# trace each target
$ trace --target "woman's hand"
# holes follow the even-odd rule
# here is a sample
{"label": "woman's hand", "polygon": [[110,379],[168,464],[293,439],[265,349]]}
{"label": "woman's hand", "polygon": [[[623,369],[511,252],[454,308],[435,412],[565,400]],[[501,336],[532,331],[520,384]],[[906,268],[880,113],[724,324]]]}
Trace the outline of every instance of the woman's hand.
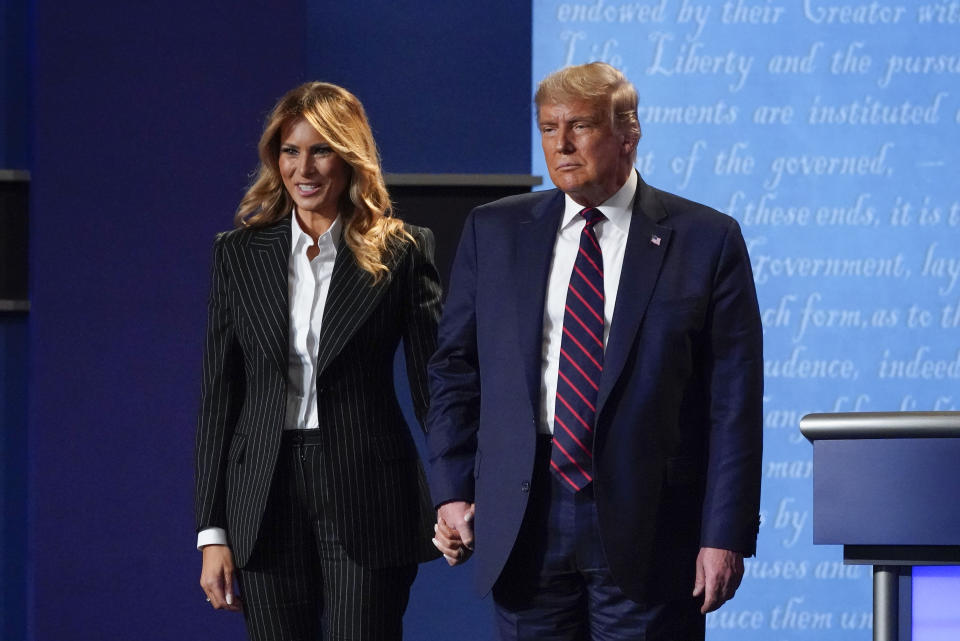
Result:
{"label": "woman's hand", "polygon": [[238,612],[242,610],[241,601],[234,586],[234,565],[230,548],[225,545],[207,545],[202,548],[202,568],[200,580],[201,586],[214,609],[223,609]]}

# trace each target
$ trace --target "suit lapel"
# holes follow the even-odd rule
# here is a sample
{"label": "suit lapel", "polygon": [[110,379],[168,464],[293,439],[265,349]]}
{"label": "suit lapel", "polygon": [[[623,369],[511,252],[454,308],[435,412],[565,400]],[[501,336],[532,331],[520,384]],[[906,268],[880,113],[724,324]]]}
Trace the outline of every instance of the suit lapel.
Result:
{"label": "suit lapel", "polygon": [[329,289],[324,308],[323,319],[318,344],[317,376],[320,376],[326,367],[343,348],[376,305],[390,284],[399,253],[393,255],[387,265],[391,272],[375,284],[371,275],[360,267],[353,253],[345,242],[341,241],[334,265]]}
{"label": "suit lapel", "polygon": [[518,221],[515,279],[517,302],[517,318],[519,329],[520,354],[523,361],[529,396],[536,417],[539,413],[540,402],[543,314],[550,266],[557,234],[564,208],[564,194],[558,190],[553,197],[546,198],[535,207],[528,216]]}
{"label": "suit lapel", "polygon": [[253,322],[261,324],[254,332],[264,352],[285,376],[288,368],[289,331],[288,274],[290,247],[290,218],[286,217],[275,225],[256,231],[246,249],[247,255],[244,262],[249,272],[241,285],[241,295],[245,297],[245,306],[252,310]]}
{"label": "suit lapel", "polygon": [[622,371],[655,287],[670,240],[671,228],[656,224],[666,218],[666,213],[657,199],[653,190],[638,177],[638,184],[612,321],[604,354],[604,365],[598,390],[597,411],[599,415],[617,379]]}

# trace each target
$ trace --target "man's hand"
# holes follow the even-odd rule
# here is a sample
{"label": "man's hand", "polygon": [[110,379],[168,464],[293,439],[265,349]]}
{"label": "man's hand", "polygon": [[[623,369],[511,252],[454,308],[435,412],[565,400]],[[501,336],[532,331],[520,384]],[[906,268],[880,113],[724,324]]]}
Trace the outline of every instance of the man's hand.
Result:
{"label": "man's hand", "polygon": [[434,545],[441,551],[450,566],[461,564],[468,559],[473,550],[474,541],[472,523],[475,510],[474,504],[461,501],[453,501],[442,505],[438,508],[437,521],[435,528],[436,536],[433,540]]}
{"label": "man's hand", "polygon": [[211,605],[216,609],[223,609],[238,612],[242,609],[239,596],[234,588],[234,568],[231,549],[225,545],[207,545],[202,548],[202,567],[200,583]]}
{"label": "man's hand", "polygon": [[716,610],[725,602],[733,597],[741,581],[744,571],[743,556],[739,553],[722,549],[704,547],[700,549],[696,563],[696,576],[693,597],[703,596],[704,602],[700,612],[704,614]]}

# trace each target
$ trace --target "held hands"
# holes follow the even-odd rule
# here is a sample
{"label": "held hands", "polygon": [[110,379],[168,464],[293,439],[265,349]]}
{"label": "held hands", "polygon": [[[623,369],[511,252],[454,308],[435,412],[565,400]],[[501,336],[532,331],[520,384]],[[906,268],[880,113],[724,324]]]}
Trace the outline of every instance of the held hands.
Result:
{"label": "held hands", "polygon": [[739,553],[722,549],[705,547],[700,549],[696,563],[696,576],[693,597],[703,596],[704,602],[700,612],[704,614],[716,610],[725,602],[733,597],[741,581],[744,571],[743,556]]}
{"label": "held hands", "polygon": [[432,542],[443,554],[448,564],[452,566],[464,563],[472,553],[474,544],[473,529],[472,524],[475,508],[474,504],[461,501],[453,501],[442,505],[438,509],[437,522],[435,526],[435,537]]}
{"label": "held hands", "polygon": [[214,609],[224,609],[230,611],[238,612],[242,610],[242,604],[234,585],[234,568],[231,549],[225,545],[207,545],[202,548],[202,567],[200,583],[210,603]]}

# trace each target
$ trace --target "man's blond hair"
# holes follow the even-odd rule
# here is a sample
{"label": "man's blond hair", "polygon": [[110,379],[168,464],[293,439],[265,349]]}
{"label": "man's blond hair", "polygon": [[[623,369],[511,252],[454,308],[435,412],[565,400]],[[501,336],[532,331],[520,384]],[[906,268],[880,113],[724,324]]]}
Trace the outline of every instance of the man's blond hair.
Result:
{"label": "man's blond hair", "polygon": [[539,114],[541,108],[546,104],[561,103],[573,100],[584,100],[594,105],[600,110],[609,110],[612,129],[637,141],[641,136],[641,130],[637,116],[638,95],[635,88],[620,71],[602,61],[580,65],[567,67],[551,73],[539,83],[535,96],[535,103]]}

